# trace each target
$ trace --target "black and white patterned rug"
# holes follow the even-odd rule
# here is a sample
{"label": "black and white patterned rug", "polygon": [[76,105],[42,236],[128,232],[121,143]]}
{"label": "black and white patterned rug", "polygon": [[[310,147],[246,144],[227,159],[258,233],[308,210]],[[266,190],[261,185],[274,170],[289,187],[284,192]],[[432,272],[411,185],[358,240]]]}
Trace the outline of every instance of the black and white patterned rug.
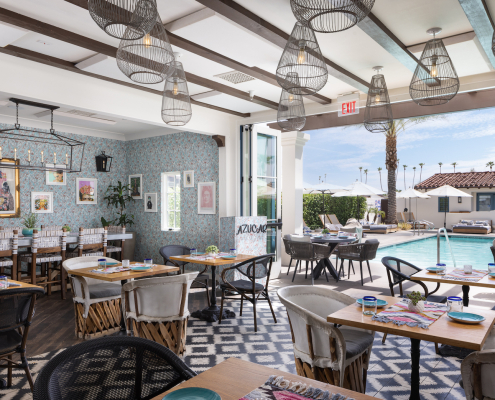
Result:
{"label": "black and white patterned rug", "polygon": [[[240,303],[236,301],[225,304],[238,315],[235,319],[224,320],[222,324],[206,322],[190,318],[188,326],[187,355],[184,360],[197,374],[231,357],[238,358],[277,369],[284,372],[296,373],[295,368],[290,330],[285,309],[273,294],[272,298],[278,324],[274,323],[268,305],[264,302],[258,303],[258,332],[254,334],[254,324],[251,304],[244,305],[243,316],[239,316]],[[376,333],[368,376],[366,393],[381,399],[400,400],[409,398],[410,386],[410,339],[389,335],[385,344],[381,344],[382,334]],[[429,400],[461,400],[465,398],[463,389],[459,385],[461,360],[451,357],[443,357],[436,354],[433,343],[422,342],[420,377],[421,381],[420,394],[422,398]],[[0,399],[5,400],[31,400],[32,396],[26,379],[22,370],[14,370],[13,388],[0,390]],[[60,350],[29,358],[31,370],[35,379],[38,372],[48,360],[57,354]]]}

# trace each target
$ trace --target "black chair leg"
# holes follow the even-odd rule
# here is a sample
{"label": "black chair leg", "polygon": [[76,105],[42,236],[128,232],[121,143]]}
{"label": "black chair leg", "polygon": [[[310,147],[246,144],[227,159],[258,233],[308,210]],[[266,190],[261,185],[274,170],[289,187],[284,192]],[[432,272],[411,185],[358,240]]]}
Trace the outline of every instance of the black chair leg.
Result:
{"label": "black chair leg", "polygon": [[297,271],[297,267],[300,262],[300,260],[297,260],[293,276],[292,281],[293,283],[294,281],[294,279],[296,275]]}
{"label": "black chair leg", "polygon": [[364,286],[363,275],[362,265],[362,261],[360,261],[360,266],[361,282],[362,286]]}
{"label": "black chair leg", "polygon": [[368,268],[369,274],[371,281],[372,283],[373,281],[372,274],[371,272],[370,265],[368,260],[366,260]]}
{"label": "black chair leg", "polygon": [[305,279],[307,279],[308,270],[308,266],[309,262],[307,260],[306,262],[306,268]]}
{"label": "black chair leg", "polygon": [[209,286],[209,280],[207,277],[206,282],[206,286],[205,288],[206,290],[207,304],[210,305],[210,301]]}
{"label": "black chair leg", "polygon": [[351,264],[354,271],[354,268],[352,264],[352,260],[349,260],[348,263],[348,279],[350,279],[350,276]]}
{"label": "black chair leg", "polygon": [[345,274],[344,261],[345,260],[341,259],[341,263],[339,273],[339,278],[340,276],[340,271],[342,271],[342,277],[345,277]]}
{"label": "black chair leg", "polygon": [[289,275],[290,270],[292,262],[292,258],[291,257],[290,262],[288,268],[287,275]]}
{"label": "black chair leg", "polygon": [[311,261],[311,278],[312,286],[314,286],[314,282],[313,267],[314,263],[315,262]]}
{"label": "black chair leg", "polygon": [[243,304],[244,297],[241,295],[241,301],[240,312],[240,316],[242,316]]}
{"label": "black chair leg", "polygon": [[253,293],[253,306],[254,324],[254,331],[257,332],[257,322],[256,305],[256,294]]}
{"label": "black chair leg", "polygon": [[273,317],[275,323],[277,323],[277,321],[272,305],[268,292],[265,293],[265,294]]}
{"label": "black chair leg", "polygon": [[324,270],[327,282],[329,282],[327,271],[326,271],[328,267],[325,265],[323,266],[323,270]]}
{"label": "black chair leg", "polygon": [[225,291],[222,289],[221,301],[221,305],[220,310],[219,319],[218,323],[221,324],[223,312],[224,300]]}

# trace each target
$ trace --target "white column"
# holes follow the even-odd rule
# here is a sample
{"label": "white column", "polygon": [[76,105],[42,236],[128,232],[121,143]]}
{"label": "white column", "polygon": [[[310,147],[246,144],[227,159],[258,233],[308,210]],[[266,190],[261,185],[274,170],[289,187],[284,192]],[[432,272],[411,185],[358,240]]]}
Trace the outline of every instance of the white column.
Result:
{"label": "white column", "polygon": [[[282,220],[283,224],[282,231],[282,235],[291,234],[295,233],[299,234],[303,234],[303,147],[310,138],[309,134],[302,132],[284,132],[281,139],[282,151]],[[282,249],[282,265],[288,265],[290,258]]]}

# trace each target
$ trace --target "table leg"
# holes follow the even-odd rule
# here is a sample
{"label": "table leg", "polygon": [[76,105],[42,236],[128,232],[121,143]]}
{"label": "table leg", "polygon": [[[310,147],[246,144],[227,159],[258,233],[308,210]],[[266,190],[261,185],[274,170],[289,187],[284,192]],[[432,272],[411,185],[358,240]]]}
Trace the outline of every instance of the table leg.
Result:
{"label": "table leg", "polygon": [[[119,336],[127,336],[126,326],[125,319],[125,310],[123,307],[123,302],[121,298],[121,312],[120,331],[116,334]],[[122,280],[121,283],[122,286],[124,286],[124,284],[128,282],[127,280]]]}
{"label": "table leg", "polygon": [[468,307],[469,305],[469,296],[470,286],[468,285],[462,285],[463,297],[463,303],[464,307]]}
{"label": "table leg", "polygon": [[420,400],[420,347],[421,339],[415,339],[411,338],[411,385],[410,400]]}

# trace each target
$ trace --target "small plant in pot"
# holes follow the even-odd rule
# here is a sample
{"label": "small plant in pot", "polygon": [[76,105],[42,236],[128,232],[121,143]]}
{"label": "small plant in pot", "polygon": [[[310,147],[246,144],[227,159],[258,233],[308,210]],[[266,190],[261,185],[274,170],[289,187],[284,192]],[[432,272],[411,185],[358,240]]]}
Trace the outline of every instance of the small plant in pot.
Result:
{"label": "small plant in pot", "polygon": [[104,200],[106,200],[109,207],[113,207],[117,209],[117,218],[108,221],[102,216],[101,220],[103,227],[114,225],[130,228],[134,223],[134,215],[125,213],[126,206],[131,202],[136,200],[128,194],[130,191],[130,184],[124,185],[119,180],[117,186],[111,185],[106,189]]}
{"label": "small plant in pot", "polygon": [[218,247],[213,245],[210,245],[205,249],[205,253],[210,256],[215,256],[219,251]]}
{"label": "small plant in pot", "polygon": [[321,233],[323,234],[321,235],[326,235],[330,234],[330,231],[329,230],[325,228],[326,229],[323,229]]}
{"label": "small plant in pot", "polygon": [[424,310],[425,306],[424,301],[427,299],[423,296],[422,296],[420,292],[414,292],[413,290],[413,292],[406,295],[406,296],[409,300],[408,307],[409,310],[413,312],[422,313]]}
{"label": "small plant in pot", "polygon": [[26,228],[23,228],[22,233],[25,236],[32,236],[33,234],[33,230],[35,229],[39,229],[38,224],[38,214],[32,213],[27,213],[29,214],[24,214],[22,217],[21,224]]}

